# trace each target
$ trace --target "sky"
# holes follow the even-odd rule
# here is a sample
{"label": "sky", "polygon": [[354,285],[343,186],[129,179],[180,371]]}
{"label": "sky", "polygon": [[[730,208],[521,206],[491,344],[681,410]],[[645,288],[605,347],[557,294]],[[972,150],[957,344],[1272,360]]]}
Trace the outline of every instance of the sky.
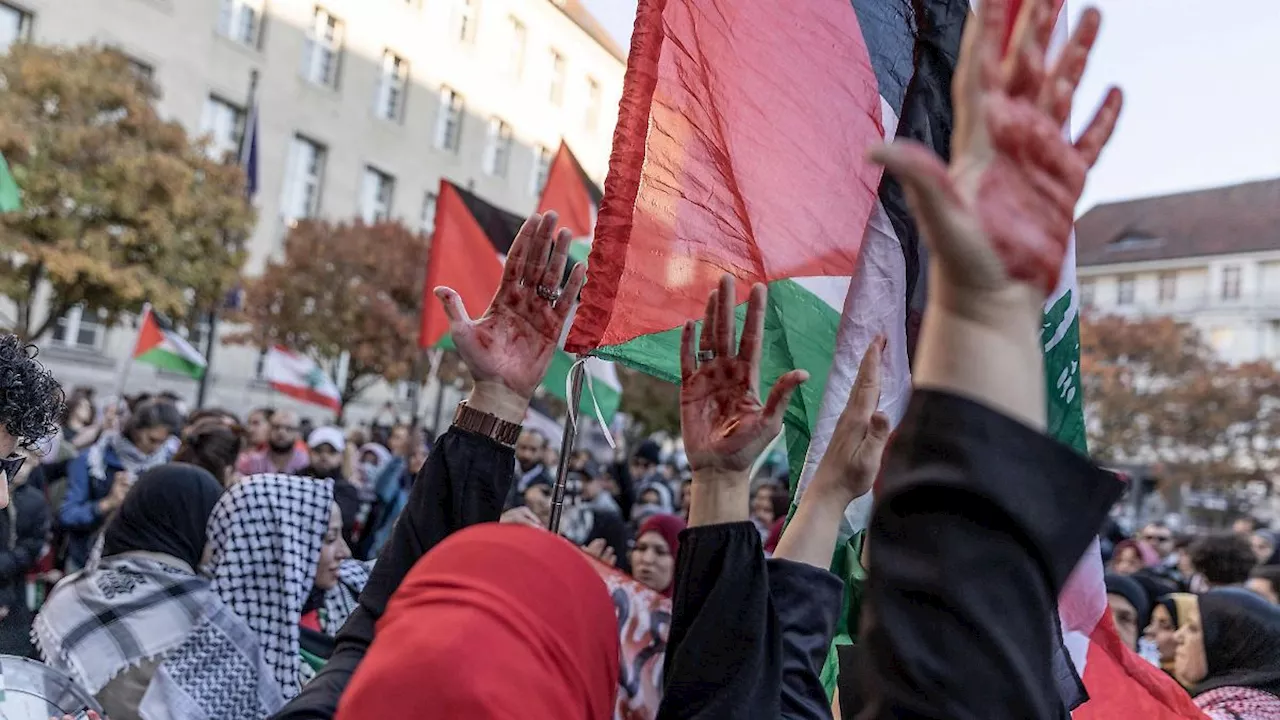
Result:
{"label": "sky", "polygon": [[[1093,0],[1103,14],[1103,27],[1077,98],[1073,126],[1083,128],[1109,84],[1119,85],[1126,93],[1126,103],[1117,131],[1090,178],[1079,208],[1081,212],[1098,203],[1280,177],[1280,25],[1280,1],[1265,0]],[[588,6],[626,48],[634,16],[635,0],[585,0]],[[1072,0],[1071,7],[1085,6]]]}

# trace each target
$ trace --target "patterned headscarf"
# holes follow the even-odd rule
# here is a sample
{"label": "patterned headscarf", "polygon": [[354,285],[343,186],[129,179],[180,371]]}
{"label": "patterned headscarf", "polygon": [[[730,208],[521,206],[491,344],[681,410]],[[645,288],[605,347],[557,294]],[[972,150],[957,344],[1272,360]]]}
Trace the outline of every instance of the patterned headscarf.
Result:
{"label": "patterned headscarf", "polygon": [[206,571],[212,578],[213,590],[256,634],[264,656],[286,699],[296,696],[300,689],[299,625],[303,607],[313,587],[324,535],[327,531],[333,500],[332,481],[283,475],[255,475],[227,490],[213,510],[207,530],[212,557]]}

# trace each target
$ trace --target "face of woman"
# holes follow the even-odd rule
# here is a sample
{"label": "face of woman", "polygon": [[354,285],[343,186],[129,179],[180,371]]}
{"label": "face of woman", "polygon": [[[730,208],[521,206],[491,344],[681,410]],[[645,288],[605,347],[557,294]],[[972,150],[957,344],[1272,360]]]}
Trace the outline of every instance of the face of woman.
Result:
{"label": "face of woman", "polygon": [[342,518],[338,507],[335,502],[331,507],[329,523],[324,537],[315,577],[315,587],[325,591],[337,585],[338,581],[338,569],[342,561],[351,557],[351,553],[342,536]]}
{"label": "face of woman", "polygon": [[1112,569],[1114,573],[1122,575],[1130,575],[1135,573],[1142,569],[1143,565],[1138,550],[1131,547],[1125,547],[1113,558],[1112,565]]}
{"label": "face of woman", "polygon": [[168,427],[164,425],[138,429],[130,439],[140,452],[150,455],[160,449],[170,436],[170,431]]}
{"label": "face of woman", "polygon": [[1175,633],[1177,644],[1174,665],[1174,676],[1183,686],[1190,687],[1203,680],[1208,672],[1202,629],[1199,616],[1188,619]]}
{"label": "face of woman", "polygon": [[675,560],[671,553],[669,545],[659,533],[651,531],[639,536],[631,552],[631,560],[634,578],[654,591],[663,592],[669,588],[673,580]]}
{"label": "face of woman", "polygon": [[94,413],[92,405],[88,398],[81,397],[76,404],[72,417],[75,422],[81,425],[86,425],[92,422]]}
{"label": "face of woman", "polygon": [[774,515],[770,488],[766,486],[757,489],[752,498],[751,507],[751,511],[752,517],[767,526],[772,524],[775,520]]}
{"label": "face of woman", "polygon": [[265,415],[260,412],[254,412],[249,416],[247,427],[250,445],[254,447],[266,444],[269,439],[271,428],[270,424]]}
{"label": "face of woman", "polygon": [[1275,548],[1267,537],[1260,534],[1255,534],[1250,537],[1251,548],[1259,564],[1267,563],[1273,553]]}
{"label": "face of woman", "polygon": [[1144,636],[1155,644],[1159,652],[1161,664],[1165,664],[1174,662],[1177,647],[1176,626],[1170,613],[1163,605],[1157,604],[1153,611],[1150,623],[1145,630]]}

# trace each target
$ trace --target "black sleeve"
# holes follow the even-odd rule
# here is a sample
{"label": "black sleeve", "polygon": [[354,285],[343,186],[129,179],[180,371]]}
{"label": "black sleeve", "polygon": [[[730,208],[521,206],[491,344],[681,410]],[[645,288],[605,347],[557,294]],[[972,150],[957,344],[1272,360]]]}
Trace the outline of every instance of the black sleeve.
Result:
{"label": "black sleeve", "polygon": [[588,540],[603,539],[614,552],[616,557],[616,567],[624,573],[630,574],[631,570],[628,551],[627,528],[620,515],[610,511],[599,511],[595,512],[595,520],[591,536]]}
{"label": "black sleeve", "polygon": [[1054,679],[1058,593],[1122,489],[1120,482],[1077,453],[1035,431],[974,402],[944,393],[918,390],[892,446],[869,529],[870,566],[858,652],[861,708],[857,718],[1065,718],[1069,716]]}
{"label": "black sleeve", "polygon": [[676,571],[672,626],[664,663],[665,691],[658,715],[660,720],[683,718],[720,719],[830,718],[830,712],[818,675],[830,642],[840,604],[841,581],[827,571],[783,560],[765,562],[759,534],[750,522],[691,528],[682,533]]}
{"label": "black sleeve", "polygon": [[406,505],[359,598],[360,604],[339,633],[334,653],[322,671],[284,708],[273,717],[277,720],[326,720],[333,717],[342,693],[373,638],[375,626],[393,592],[418,559],[451,533],[470,525],[497,520],[513,478],[514,450],[485,437],[453,427],[437,440],[416,480]]}
{"label": "black sleeve", "polygon": [[43,494],[34,488],[30,488],[26,491],[14,493],[13,501],[16,518],[13,547],[7,549],[8,539],[4,539],[0,545],[7,548],[0,552],[0,582],[10,584],[21,580],[34,566],[44,546],[51,523],[51,512]]}

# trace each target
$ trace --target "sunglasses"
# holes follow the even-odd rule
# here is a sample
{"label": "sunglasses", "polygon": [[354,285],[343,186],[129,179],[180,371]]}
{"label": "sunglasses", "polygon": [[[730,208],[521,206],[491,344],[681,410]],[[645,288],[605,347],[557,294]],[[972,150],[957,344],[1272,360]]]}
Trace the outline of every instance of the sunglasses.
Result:
{"label": "sunglasses", "polygon": [[26,456],[13,454],[6,458],[0,459],[0,472],[4,473],[7,481],[12,482],[26,461]]}

